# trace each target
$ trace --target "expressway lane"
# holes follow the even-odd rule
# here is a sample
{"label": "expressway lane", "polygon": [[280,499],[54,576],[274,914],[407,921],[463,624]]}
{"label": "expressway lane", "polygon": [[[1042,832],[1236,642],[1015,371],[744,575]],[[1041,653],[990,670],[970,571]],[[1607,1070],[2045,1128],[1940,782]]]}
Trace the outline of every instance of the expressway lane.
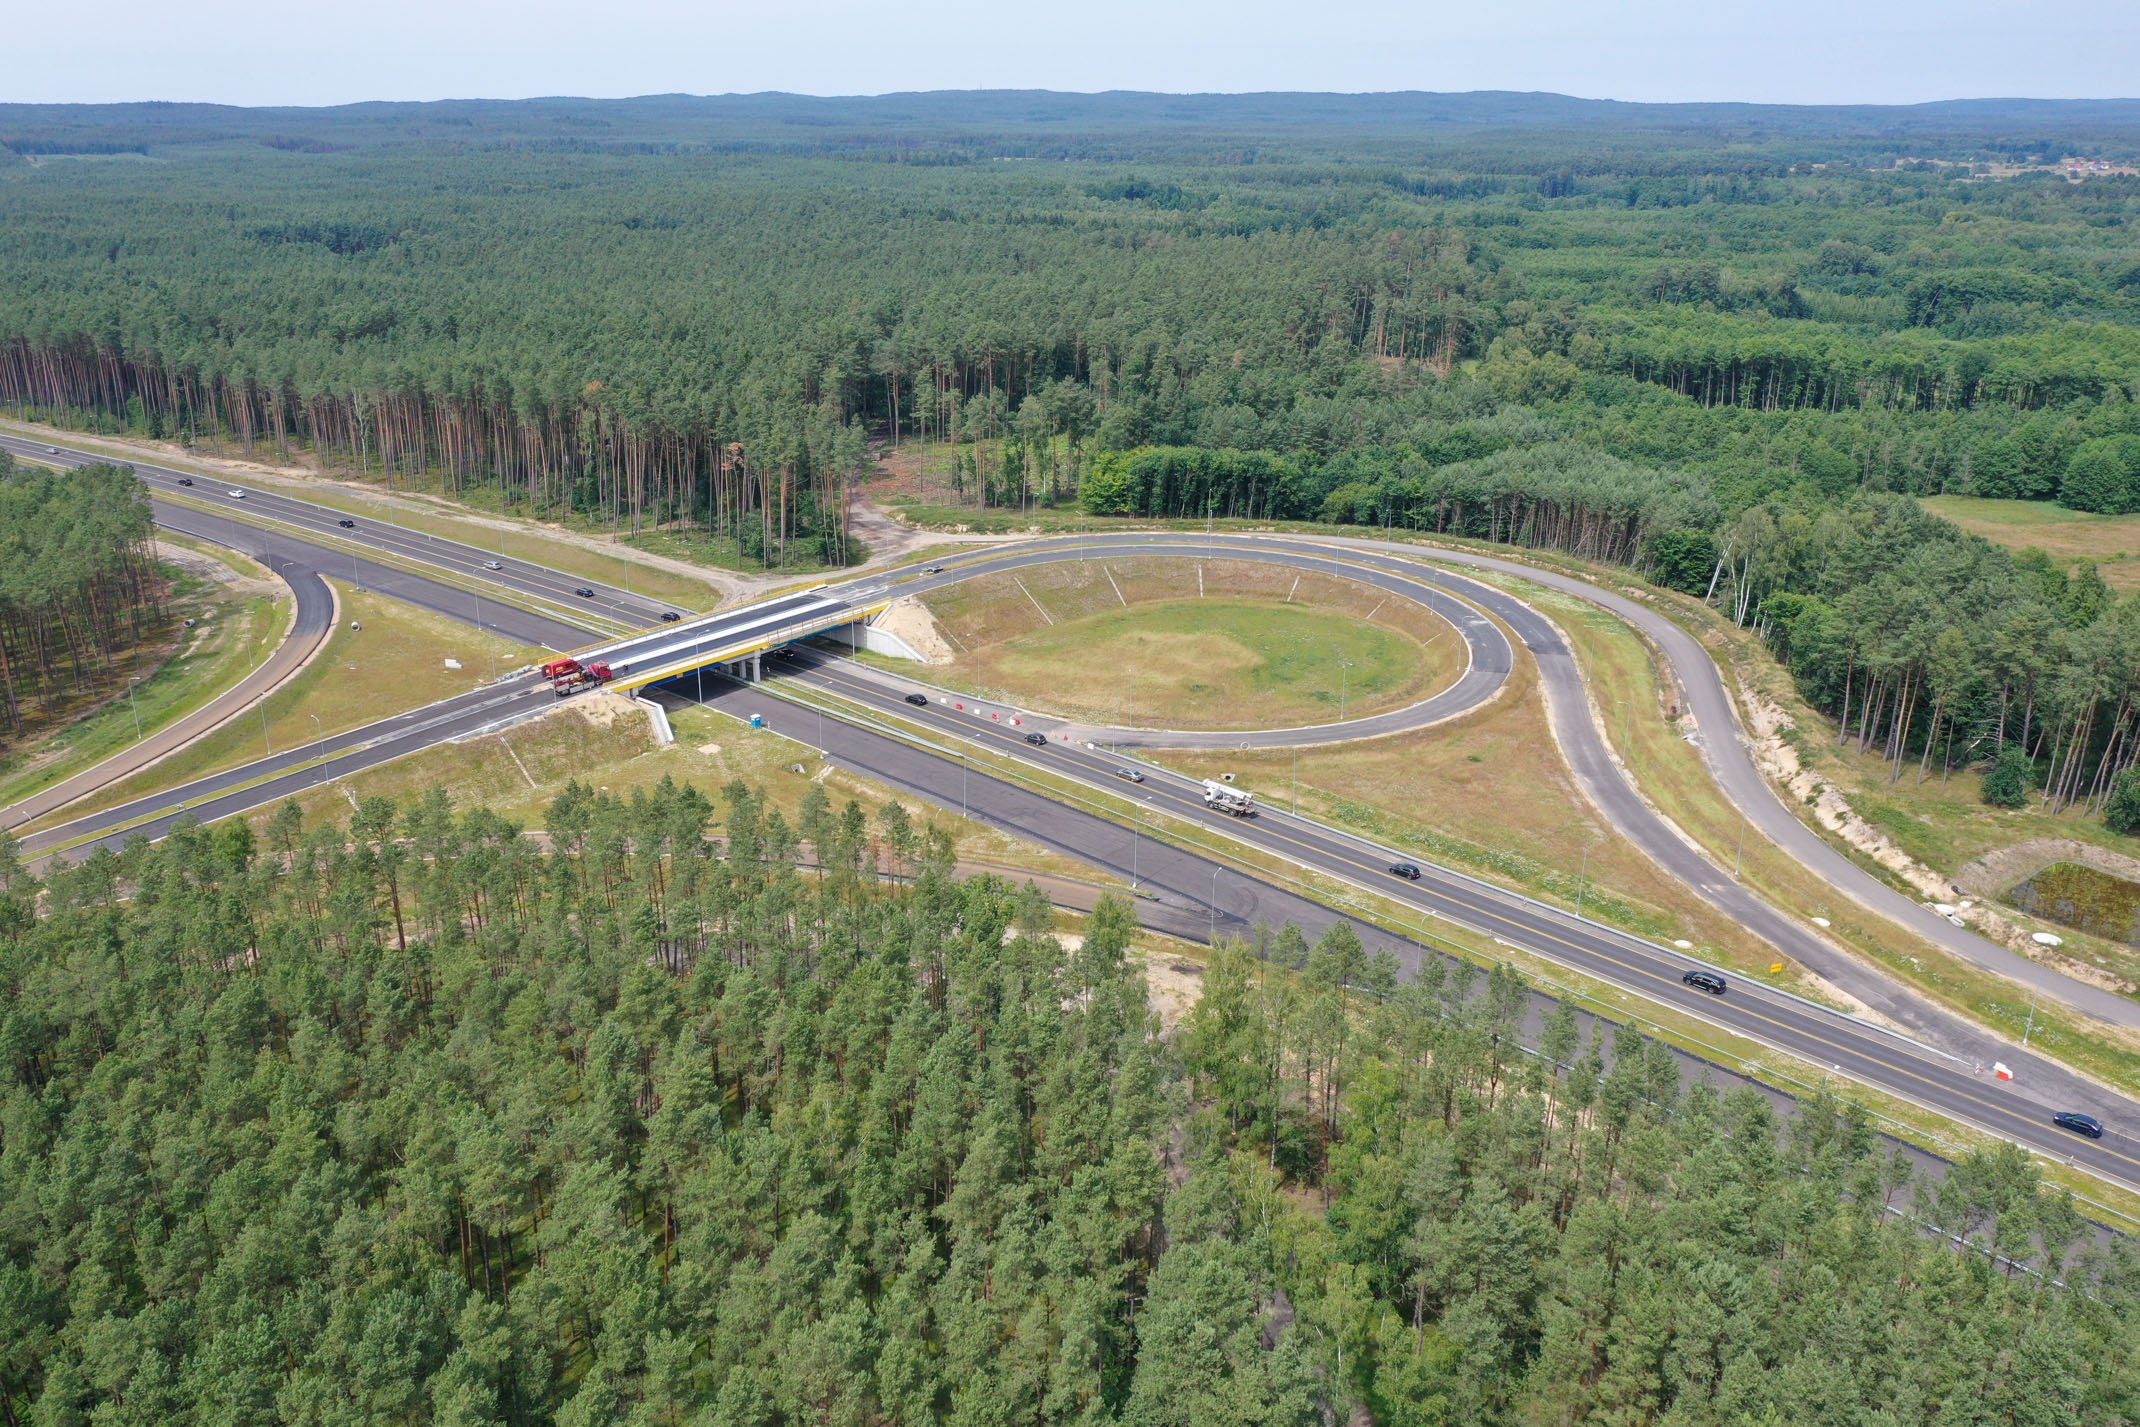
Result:
{"label": "expressway lane", "polygon": [[48,862],[57,849],[77,864],[103,849],[116,850],[135,837],[159,839],[184,817],[206,822],[255,809],[355,772],[480,731],[537,717],[555,702],[545,682],[522,677],[509,683],[479,689],[378,722],[298,744],[281,752],[23,837],[19,845],[33,868]]}
{"label": "expressway lane", "polygon": [[[128,464],[155,495],[231,506],[233,523],[244,523],[244,516],[275,521],[299,533],[369,547],[384,556],[430,565],[471,583],[497,585],[501,599],[537,600],[561,610],[581,609],[636,629],[656,623],[669,606],[616,588],[556,572],[454,540],[432,536],[369,517],[352,515],[262,486],[181,471],[143,459],[123,460],[51,442],[0,434],[0,448],[61,469],[89,463]],[[226,495],[229,490],[244,490],[243,504]],[[579,597],[575,592],[580,586],[593,590],[592,597]],[[493,571],[486,567],[493,560],[504,568]],[[344,518],[355,522],[351,529],[339,525]]]}
{"label": "expressway lane", "polygon": [[[1786,1035],[1796,1037],[1796,1050],[1880,1088],[1930,1106],[2138,1187],[2136,1146],[2118,1131],[2098,1145],[2049,1136],[2032,1101],[2055,1096],[2061,1105],[2088,1109],[2116,1101],[2111,1123],[2140,1119],[2127,1102],[2036,1057],[2018,1055],[1992,1037],[1981,1040],[2025,1070],[2022,1085],[1996,1085],[1927,1052],[1907,1048],[1887,1034],[1816,1008],[1738,1010],[1756,999],[1741,988],[1732,996],[1735,1031],[1773,1044]],[[1069,558],[1135,558],[1154,555],[1273,559],[1294,565],[1327,560],[1329,569],[1348,578],[1390,579],[1439,585],[1491,610],[1533,648],[1550,683],[1549,704],[1556,728],[1589,792],[1618,785],[1638,810],[1632,821],[1650,820],[1671,844],[1678,841],[1618,773],[1591,718],[1574,660],[1550,623],[1505,592],[1421,563],[1415,549],[1392,555],[1349,543],[1276,537],[1144,536],[1049,541],[1007,552],[953,558],[941,575],[901,580],[891,593],[910,594],[994,570]],[[1686,963],[1661,950],[1438,869],[1432,886],[1418,888],[1420,910],[1482,926],[1554,959],[1595,969],[1597,975],[1659,1000],[1679,997],[1675,970]],[[314,783],[509,719],[534,716],[546,703],[537,683],[518,690],[479,690],[470,699],[500,698],[477,709],[451,702],[404,716],[407,725],[356,730],[311,752],[338,753],[343,761],[318,768],[272,767],[272,759],[218,776],[219,786],[182,790],[201,799],[189,812],[206,820],[255,807]],[[1274,838],[1274,851],[1353,880],[1373,880],[1376,851],[1364,861],[1357,838],[1293,820],[1297,824]],[[72,849],[77,855],[98,844],[135,835],[158,835],[176,815],[143,802],[128,810],[113,809],[102,826],[55,830],[54,840],[91,832],[98,840]],[[1249,912],[1284,906],[1291,920],[1303,900],[1212,863],[1200,869],[1214,884],[1240,883],[1237,899]],[[1801,932],[1695,854],[1698,870],[1686,879],[1705,896],[1734,893],[1781,935]],[[722,636],[720,630],[654,629],[619,644],[628,657],[654,649],[672,655],[683,638],[687,658]],[[886,778],[948,805],[947,781],[960,765],[921,753],[930,772]],[[1039,800],[1044,810],[1022,818],[1018,830],[1047,846],[1067,846],[1060,832],[1050,835],[1051,818],[1069,824],[1089,815]],[[834,605],[850,600],[856,607],[887,592],[883,582],[855,581],[788,598],[815,596]],[[292,538],[225,520],[220,534],[198,527],[199,512],[185,511],[173,520],[193,520],[203,538],[241,540],[250,529],[271,560],[275,543]],[[1119,865],[1094,838],[1125,839],[1122,827],[1094,817],[1093,824],[1112,833],[1080,834],[1078,855],[1108,867]],[[1491,680],[1494,671],[1475,646],[1467,675]],[[1292,730],[1306,742],[1350,735],[1351,729]],[[1811,1012],[1831,1019],[1812,1029],[1792,1021]],[[840,726],[830,736],[843,740],[865,732]],[[567,624],[567,643],[580,643],[581,630]],[[1930,1012],[1933,1027],[1946,1030],[1944,1013]],[[1085,769],[1085,776],[1108,777],[1111,771]],[[1529,579],[1538,574],[1525,567],[1511,567]],[[1210,906],[1210,921],[1219,925],[1219,909]],[[1170,739],[1151,734],[1146,741],[1162,744]],[[1620,810],[1601,800],[1617,821]]]}
{"label": "expressway lane", "polygon": [[[1702,962],[1427,863],[1417,883],[1390,876],[1388,865],[1413,857],[1275,809],[1247,821],[1206,810],[1194,781],[1148,766],[1141,785],[1117,778],[1122,761],[1097,749],[1058,743],[1032,749],[1021,732],[933,703],[923,710],[836,660],[804,657],[780,676],[864,706],[874,714],[977,745],[988,757],[969,762],[829,718],[820,737],[833,760],[956,810],[966,801],[995,758],[1016,759],[1227,838],[1345,880],[1422,913],[1473,928],[1840,1074],[1965,1121],[2140,1191],[2140,1139],[2120,1127],[2140,1120],[2140,1107],[2042,1058],[2002,1050],[2021,1078],[2011,1083],[1884,1029],[1754,982],[1736,980],[1729,994],[1714,998],[1684,986],[1679,977]],[[1260,915],[1298,920],[1305,897],[1264,885],[1242,904],[1215,889],[1256,886],[1252,877],[1188,850],[1174,848],[1164,863],[1152,862],[1163,843],[1095,814],[1004,782],[1002,786],[1054,811],[1044,817],[1025,811],[1007,829],[1143,884],[1153,879],[1147,864],[1175,869],[1165,886],[1172,899],[1204,904],[1216,929],[1237,931]],[[801,709],[768,691],[746,690],[708,697],[717,707],[764,714],[770,726],[810,743]],[[2099,1143],[2066,1136],[2047,1122],[2052,1107],[2091,1109],[2113,1127]],[[1396,940],[1378,929],[1370,946]],[[1421,949],[1408,942],[1411,966]],[[1319,907],[1324,923],[1339,914]]]}
{"label": "expressway lane", "polygon": [[240,551],[278,571],[291,564],[356,585],[521,644],[557,650],[579,647],[595,636],[587,627],[535,610],[432,580],[395,565],[382,564],[238,519],[151,499],[157,526]]}
{"label": "expressway lane", "polygon": [[[547,681],[526,673],[384,720],[317,739],[22,838],[23,852],[41,861],[62,850],[71,861],[80,861],[101,848],[117,848],[136,835],[157,839],[185,815],[204,821],[241,813],[412,752],[540,716],[558,702]],[[818,627],[821,620],[851,612],[851,606],[812,591],[800,591],[741,606],[674,627],[660,626],[605,647],[604,655],[625,671],[633,658],[664,657],[675,645],[719,651],[782,629],[798,634]],[[223,522],[230,527],[201,535],[205,539],[272,542],[277,559],[289,539],[239,522]],[[587,632],[571,626],[555,627],[543,616],[507,608],[503,617],[578,646]],[[410,596],[421,602],[430,597],[420,581]],[[466,601],[456,601],[450,612],[468,618]]]}
{"label": "expressway lane", "polygon": [[[1378,584],[1385,577],[1448,589],[1506,624],[1531,653],[1539,669],[1555,739],[1586,795],[1614,826],[1666,872],[1721,912],[1827,981],[1913,1033],[1971,1060],[2012,1059],[2007,1041],[1924,1000],[1918,993],[1755,894],[1681,835],[1632,784],[1594,717],[1581,669],[1556,624],[1504,589],[1438,566],[1446,564],[1518,575],[1587,598],[1647,630],[1654,623],[1660,643],[1672,632],[1700,664],[1718,708],[1698,700],[1693,705],[1702,729],[1730,728],[1732,735],[1703,738],[1702,753],[1735,805],[1768,814],[1755,825],[1843,894],[1971,962],[2113,1026],[2140,1030],[2140,1002],[2069,978],[1981,937],[1961,931],[1857,867],[1790,815],[1770,790],[1736,733],[1719,675],[1698,642],[1654,611],[1576,580],[1485,556],[1383,542],[1266,535],[1168,535],[1133,537],[1062,537],[997,556],[964,557],[918,588],[929,588],[995,570],[1075,558],[1080,547],[1097,558],[1149,557],[1185,553],[1206,557],[1281,558]],[[1228,747],[1145,730],[1096,730],[1088,736],[1128,747]],[[1273,739],[1274,744],[1328,741],[1329,731],[1306,730]]]}

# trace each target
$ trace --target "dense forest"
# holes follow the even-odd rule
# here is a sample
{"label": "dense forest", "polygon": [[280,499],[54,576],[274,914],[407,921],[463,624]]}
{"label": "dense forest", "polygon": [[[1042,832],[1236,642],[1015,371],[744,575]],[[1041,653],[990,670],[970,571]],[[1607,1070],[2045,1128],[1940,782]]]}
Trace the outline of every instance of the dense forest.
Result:
{"label": "dense forest", "polygon": [[[1130,909],[1111,900],[1068,942],[1039,894],[990,878],[954,880],[948,842],[894,806],[873,821],[816,793],[793,824],[740,784],[720,800],[668,781],[623,799],[575,786],[549,810],[544,843],[484,810],[366,800],[344,824],[309,824],[289,805],[261,827],[193,828],[30,881],[0,842],[0,1415],[10,1424],[492,1423],[779,1424],[1514,1424],[2113,1424],[2140,1416],[2140,1264],[2122,1240],[2104,1244],[2016,1150],[1971,1160],[1924,1184],[1845,1106],[1811,1102],[1780,1124],[1762,1096],[1686,1085],[1660,1048],[1553,1013],[1533,1054],[1514,1035],[1527,998],[1517,978],[1429,972],[1401,986],[1342,929],[1310,947],[1288,928],[1218,950],[1187,1020],[1163,1029],[1129,952]],[[817,875],[794,868],[800,838],[820,852]]]}
{"label": "dense forest", "polygon": [[0,406],[24,416],[322,457],[331,468],[635,528],[670,525],[746,562],[841,564],[851,484],[875,443],[926,442],[965,502],[1143,517],[1323,521],[1541,546],[1631,567],[1760,629],[1846,735],[1922,776],[2009,758],[2008,779],[2054,806],[2103,805],[2140,753],[2140,619],[2087,571],[2066,574],[1961,538],[1900,497],[1940,492],[2052,500],[2085,511],[2140,511],[2140,178],[2113,171],[2069,181],[2064,157],[2140,158],[2134,105],[1991,102],[1890,110],[1603,106],[1551,96],[1073,96],[982,94],[833,102],[774,96],[237,111],[198,106],[0,107],[0,140],[20,162],[0,171]]}
{"label": "dense forest", "polygon": [[119,652],[139,641],[158,624],[165,583],[149,549],[153,527],[145,489],[123,466],[93,464],[62,472],[18,466],[6,452],[0,452],[0,740],[24,728],[25,702],[84,693],[104,693],[122,686],[127,670],[116,660]]}
{"label": "dense forest", "polygon": [[[2140,280],[2127,227],[2139,179],[2109,173],[2074,184],[2046,165],[2074,152],[2134,156],[2134,106],[2008,102],[1888,110],[1602,105],[1547,96],[917,96],[868,101],[685,98],[242,111],[199,106],[0,107],[7,220],[0,234],[0,403],[19,414],[323,456],[334,466],[628,524],[694,526],[757,561],[841,559],[846,486],[865,460],[865,434],[957,442],[961,485],[984,504],[1070,501],[1089,462],[1165,446],[1218,454],[1241,478],[1103,490],[1102,509],[1312,518],[1362,481],[1346,461],[1433,471],[1434,491],[1483,483],[1601,549],[1640,556],[1656,525],[1652,467],[1728,479],[1723,512],[1795,480],[2058,496],[2089,509],[2140,507],[2140,443],[2129,416]],[[1531,413],[1625,468],[1565,461],[1440,473],[1494,453],[1442,447],[1453,403],[1468,417]],[[1735,417],[1730,471],[1688,436],[1682,411]],[[1588,503],[1567,506],[1571,466]]]}

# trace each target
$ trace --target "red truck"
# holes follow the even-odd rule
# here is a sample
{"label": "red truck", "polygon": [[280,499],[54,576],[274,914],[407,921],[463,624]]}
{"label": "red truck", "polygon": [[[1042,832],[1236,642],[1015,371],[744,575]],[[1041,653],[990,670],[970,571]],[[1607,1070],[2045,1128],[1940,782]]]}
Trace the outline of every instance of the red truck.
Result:
{"label": "red truck", "polygon": [[579,689],[608,682],[613,676],[611,666],[603,661],[584,665],[574,658],[567,657],[544,664],[541,669],[543,676],[549,680],[554,694],[561,698]]}

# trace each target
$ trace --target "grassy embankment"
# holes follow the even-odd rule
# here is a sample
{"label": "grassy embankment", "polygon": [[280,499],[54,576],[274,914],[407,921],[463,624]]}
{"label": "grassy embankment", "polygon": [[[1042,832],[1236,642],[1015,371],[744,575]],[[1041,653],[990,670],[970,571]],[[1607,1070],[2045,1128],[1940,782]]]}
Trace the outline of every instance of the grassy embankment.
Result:
{"label": "grassy embankment", "polygon": [[[262,705],[162,762],[110,786],[32,827],[122,803],[277,750],[285,750],[476,687],[500,672],[526,664],[545,653],[482,633],[371,592],[357,592],[334,580],[343,615],[327,646],[306,670],[275,691]],[[450,657],[463,666],[457,670],[445,666]]]}
{"label": "grassy embankment", "polygon": [[[1507,942],[1437,919],[1422,919],[1417,912],[1383,898],[1372,880],[1357,885],[1320,872],[1305,871],[1277,856],[1238,844],[1199,823],[1162,814],[1142,819],[1143,836],[1190,848],[1264,881],[1290,886],[1313,899],[1347,910],[1396,935],[1454,953],[1481,966],[1510,963],[1534,985],[1583,1008],[1635,1025],[1648,1034],[1722,1065],[1801,1095],[1826,1084],[1868,1109],[1880,1123],[1907,1138],[1950,1155],[2001,1145],[2000,1139],[1920,1106],[1850,1082],[1835,1082],[1827,1068],[1739,1036],[1701,1019],[1698,1006],[1683,1009],[1598,981]],[[1091,788],[1010,754],[990,751],[977,755],[977,765],[1010,780],[1087,807],[1126,826],[1139,808],[1111,787]],[[2051,1159],[2038,1162],[2049,1182],[2083,1195],[2094,1211],[2140,1225],[2140,1198]],[[908,741],[935,744],[937,737],[912,728]],[[845,700],[824,698],[827,708],[843,708]],[[1639,851],[1624,850],[1648,868]],[[881,720],[904,729],[904,719]]]}
{"label": "grassy embankment", "polygon": [[[820,760],[815,749],[768,729],[751,730],[733,718],[699,707],[670,712],[674,744],[657,745],[648,718],[617,696],[580,695],[543,719],[455,745],[422,751],[306,792],[298,800],[310,819],[346,817],[352,800],[381,794],[406,804],[433,787],[443,788],[460,806],[483,805],[524,826],[540,828],[548,807],[570,779],[624,797],[667,776],[695,785],[717,804],[714,831],[719,832],[719,791],[737,779],[756,789],[794,825],[810,782],[821,782],[836,809],[852,798],[872,817],[899,797],[876,781]],[[1026,844],[996,829],[908,801],[906,806],[924,824],[932,818],[951,831],[961,861],[1112,885],[1113,879],[1077,861]],[[273,814],[270,807],[250,815],[259,822]]]}
{"label": "grassy embankment", "polygon": [[[542,533],[546,525],[516,512],[480,519],[456,509],[454,499],[420,492],[388,491],[355,479],[339,479],[296,469],[265,466],[237,451],[215,454],[244,463],[242,469],[210,464],[167,449],[168,443],[128,444],[0,420],[0,428],[35,438],[66,439],[67,445],[109,456],[116,461],[153,460],[156,464],[214,479],[275,490],[357,517],[498,552],[500,560],[537,564],[564,574],[631,591],[694,611],[712,610],[719,599],[708,583],[667,567],[620,554],[607,531],[585,525],[586,539]],[[494,492],[487,508],[473,489],[460,495],[457,504],[477,513],[499,509]],[[581,531],[582,526],[548,522],[551,531]],[[645,540],[620,542],[626,550]]]}
{"label": "grassy embankment", "polygon": [[109,688],[58,707],[11,746],[0,746],[0,806],[8,805],[90,767],[203,706],[245,677],[288,627],[291,602],[285,589],[262,567],[235,553],[161,532],[159,543],[180,547],[200,558],[192,566],[168,565],[172,587],[165,608],[168,624],[120,659],[140,680],[129,700],[124,682]]}
{"label": "grassy embankment", "polygon": [[[1740,840],[1745,823],[1716,789],[1697,750],[1663,714],[1670,700],[1649,648],[1620,621],[1586,602],[1515,579],[1492,577],[1553,616],[1568,633],[1591,684],[1595,706],[1606,711],[1605,733],[1649,799],[1728,871],[1738,864],[1742,881],[1775,905],[1801,917],[1828,917],[1827,934],[1928,996],[2020,1042],[2029,1014],[2028,999],[2013,983],[1936,951],[1839,894],[1757,833]],[[2042,1053],[2129,1090],[2140,1090],[2140,1043],[2039,1002],[2030,1045]]]}
{"label": "grassy embankment", "polygon": [[1093,722],[1182,729],[1298,726],[1356,717],[1415,702],[1452,683],[1464,669],[1464,646],[1447,624],[1418,606],[1351,581],[1252,562],[1154,558],[1129,561],[1069,561],[978,579],[932,593],[923,600],[958,656],[929,670],[931,682],[1024,707]]}
{"label": "grassy embankment", "polygon": [[[1164,754],[1158,760],[1200,778],[1228,772],[1276,805],[1297,804],[1302,812],[1516,890],[1581,910],[1596,919],[1660,941],[1686,939],[1721,961],[1765,978],[1774,952],[1658,870],[1639,850],[1591,813],[1553,748],[1533,668],[1524,657],[1507,691],[1492,704],[1424,733],[1301,748]],[[1091,667],[1103,697],[1127,701],[1126,661],[1110,621],[1201,607],[1188,601],[1138,604],[1139,594],[1162,601],[1195,583],[1195,559],[1064,562],[1023,572],[1032,597],[1001,575],[932,593],[924,600],[954,646],[972,646],[950,666],[931,665],[927,678],[1045,708],[1063,706],[1046,681],[1052,669]],[[1298,601],[1273,607],[1324,642],[1314,659],[1324,682],[1336,683],[1336,652],[1352,632],[1389,630],[1426,653],[1433,670],[1412,692],[1384,702],[1406,702],[1453,679],[1463,664],[1462,644],[1436,615],[1355,582],[1290,570],[1248,562],[1204,561],[1207,589],[1217,589],[1215,573]],[[974,674],[1007,666],[1033,673],[1012,692]],[[1312,685],[1294,694],[1324,718],[1336,717],[1335,702]],[[1139,674],[1135,699],[1139,723],[1190,726],[1147,715],[1146,678]],[[1075,617],[1096,604],[1114,611],[1048,625],[1037,605]],[[1820,991],[1789,967],[1776,981],[1809,994]],[[1123,715],[1118,705],[1093,711],[1111,722]],[[1253,723],[1281,722],[1260,708]],[[1372,612],[1376,625],[1355,623]]]}

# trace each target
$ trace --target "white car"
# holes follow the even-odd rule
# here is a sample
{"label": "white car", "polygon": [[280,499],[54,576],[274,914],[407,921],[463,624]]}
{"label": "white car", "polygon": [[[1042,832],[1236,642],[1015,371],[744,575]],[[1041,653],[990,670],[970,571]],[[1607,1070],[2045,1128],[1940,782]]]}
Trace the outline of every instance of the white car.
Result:
{"label": "white car", "polygon": [[240,489],[234,488],[230,488],[226,493],[230,498],[242,500],[246,497],[246,492]]}
{"label": "white car", "polygon": [[483,566],[486,570],[497,571],[502,570],[502,565],[499,561],[493,560],[488,560],[483,562]]}

